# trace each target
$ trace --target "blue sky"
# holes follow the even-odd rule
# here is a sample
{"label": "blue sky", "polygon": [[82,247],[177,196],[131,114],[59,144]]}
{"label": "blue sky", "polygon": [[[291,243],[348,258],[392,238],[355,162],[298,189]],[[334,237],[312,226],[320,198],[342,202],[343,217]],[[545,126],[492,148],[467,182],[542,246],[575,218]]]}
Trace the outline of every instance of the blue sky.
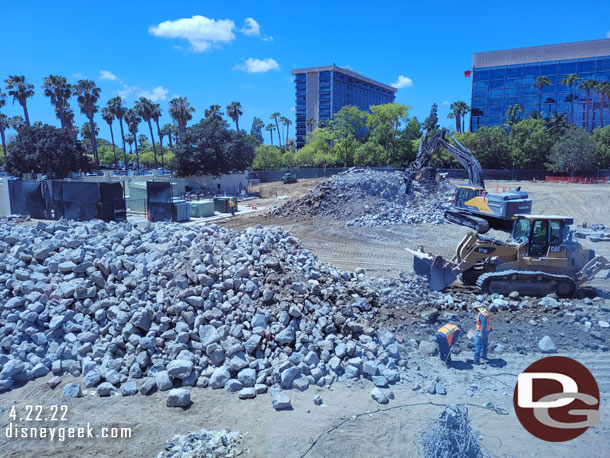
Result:
{"label": "blue sky", "polygon": [[[101,105],[117,94],[124,95],[129,106],[141,95],[152,96],[164,109],[163,122],[171,122],[167,110],[169,100],[176,95],[186,96],[196,109],[193,120],[199,120],[210,103],[225,106],[233,100],[241,102],[245,111],[239,126],[250,130],[253,115],[267,121],[274,110],[294,120],[294,86],[290,69],[336,63],[388,84],[403,81],[396,101],[412,106],[411,113],[423,121],[434,101],[438,104],[441,124],[449,126],[454,122],[447,119],[448,103],[460,99],[470,102],[470,79],[463,76],[463,71],[471,67],[473,52],[610,37],[610,5],[609,1],[499,2],[484,1],[464,2],[310,1],[306,2],[198,1],[107,1],[101,2],[44,1],[2,2],[0,24],[4,39],[0,51],[0,77],[3,81],[9,74],[24,74],[36,87],[36,95],[29,102],[30,118],[58,125],[48,98],[44,97],[40,88],[44,75],[64,74],[72,83],[83,77],[95,80],[102,90]],[[9,101],[3,111],[9,115],[22,114],[20,106]],[[109,130],[100,117],[101,137],[109,138]],[[85,118],[79,114],[76,123],[81,124]]]}

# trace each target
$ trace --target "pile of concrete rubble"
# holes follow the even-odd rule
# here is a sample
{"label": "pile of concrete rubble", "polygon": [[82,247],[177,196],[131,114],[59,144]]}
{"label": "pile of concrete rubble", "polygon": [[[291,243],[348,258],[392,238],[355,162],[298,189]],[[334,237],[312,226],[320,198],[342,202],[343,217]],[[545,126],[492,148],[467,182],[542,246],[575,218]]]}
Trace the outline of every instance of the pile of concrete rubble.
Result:
{"label": "pile of concrete rubble", "polygon": [[[30,226],[0,222],[0,392],[38,377],[63,374],[82,375],[85,388],[98,391],[99,396],[144,394],[187,386],[223,388],[246,399],[266,391],[269,386],[305,390],[309,385],[326,386],[337,380],[367,378],[382,387],[398,382],[405,373],[407,349],[389,332],[378,334],[371,325],[378,302],[377,294],[355,275],[322,263],[287,232],[257,226],[240,233],[215,226],[187,227],[175,224],[77,223],[61,221]],[[82,396],[80,387],[70,387],[68,395]],[[56,376],[49,383],[56,386],[62,381]]]}
{"label": "pile of concrete rubble", "polygon": [[387,172],[354,168],[336,175],[318,185],[302,198],[290,201],[272,212],[273,216],[324,216],[347,220],[347,226],[381,226],[403,224],[417,224],[426,223],[439,224],[444,222],[444,211],[450,208],[455,189],[448,181],[444,180],[438,183],[427,184],[416,182],[413,195],[404,195],[403,174],[400,172]]}
{"label": "pile of concrete rubble", "polygon": [[239,432],[226,430],[216,431],[210,431],[203,429],[197,432],[192,432],[185,435],[178,435],[166,443],[163,451],[158,454],[156,458],[225,458],[236,457],[246,452],[239,446],[242,438]]}

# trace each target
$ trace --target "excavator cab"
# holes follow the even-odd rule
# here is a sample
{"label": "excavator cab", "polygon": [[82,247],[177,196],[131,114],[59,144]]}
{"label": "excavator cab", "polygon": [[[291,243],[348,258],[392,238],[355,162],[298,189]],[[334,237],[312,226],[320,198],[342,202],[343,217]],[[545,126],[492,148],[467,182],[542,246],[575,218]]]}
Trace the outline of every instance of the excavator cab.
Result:
{"label": "excavator cab", "polygon": [[477,206],[473,200],[477,197],[484,198],[486,193],[485,189],[477,187],[467,186],[459,186],[455,198],[454,207],[459,208],[466,208],[469,206]]}

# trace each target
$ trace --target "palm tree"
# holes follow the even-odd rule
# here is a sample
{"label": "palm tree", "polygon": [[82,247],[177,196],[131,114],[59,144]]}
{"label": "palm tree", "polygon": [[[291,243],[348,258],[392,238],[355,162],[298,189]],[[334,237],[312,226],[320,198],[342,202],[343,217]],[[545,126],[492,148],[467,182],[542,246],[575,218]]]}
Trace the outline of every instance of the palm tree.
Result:
{"label": "palm tree", "polygon": [[162,141],[164,133],[160,127],[159,122],[162,112],[162,110],[159,104],[153,103],[152,108],[151,119],[155,122],[159,138],[160,150],[161,154],[162,166],[163,171],[164,169],[164,154],[163,150]]}
{"label": "palm tree", "polygon": [[8,92],[8,95],[13,97],[13,103],[17,100],[22,107],[24,112],[25,121],[25,125],[29,127],[30,125],[29,114],[27,108],[27,98],[34,96],[34,85],[25,81],[25,76],[21,75],[10,75],[5,81]]}
{"label": "palm tree", "polygon": [[239,117],[243,114],[243,110],[241,105],[240,102],[231,102],[226,108],[226,112],[229,117],[234,121],[236,126],[236,130],[239,131]]}
{"label": "palm tree", "polygon": [[17,115],[8,119],[9,126],[15,130],[17,131],[24,125],[24,121],[22,117],[18,115]]}
{"label": "palm tree", "polygon": [[[99,129],[97,123],[93,123],[93,129],[91,129],[91,124],[88,122],[84,122],[81,128],[81,137],[83,141],[88,147],[92,147],[91,140],[92,136],[97,136],[99,133]],[[88,145],[86,144],[88,140]]]}
{"label": "palm tree", "polygon": [[[5,136],[5,130],[9,128],[10,127],[9,123],[9,119],[6,114],[2,113],[0,113],[0,135],[2,144],[3,152],[3,156],[6,161],[7,155],[7,150]],[[0,99],[0,104],[2,100],[3,99]]]}
{"label": "palm tree", "polygon": [[306,126],[308,127],[308,131],[310,132],[314,130],[317,123],[317,122],[314,118],[310,118],[305,121]]}
{"label": "palm tree", "polygon": [[448,114],[448,118],[456,120],[456,131],[459,133],[463,133],[465,126],[465,115],[470,111],[470,107],[464,102],[458,100],[450,105],[451,112]]}
{"label": "palm tree", "polygon": [[169,148],[171,149],[173,148],[172,139],[172,125],[168,123],[166,123],[162,128],[162,133],[163,135],[168,137]]}
{"label": "palm tree", "polygon": [[116,96],[107,101],[107,106],[110,110],[114,116],[119,122],[120,126],[122,142],[124,155],[124,160],[125,168],[127,171],[127,160],[125,142],[126,142],[126,138],[124,134],[123,124],[123,120],[126,110],[126,109],[123,105],[122,100],[120,96]]}
{"label": "palm tree", "polygon": [[[87,116],[91,125],[94,125],[94,115],[98,110],[97,102],[99,98],[101,89],[96,86],[95,81],[83,79],[85,80],[79,80],[77,84],[74,88],[74,92],[78,95],[77,101],[81,109],[81,113]],[[98,158],[96,136],[94,129],[90,130],[91,136],[91,141],[94,157],[96,164],[99,164]]]}
{"label": "palm tree", "polygon": [[[125,135],[125,140],[130,147],[130,155],[134,154],[133,153],[132,144],[133,146],[134,139],[133,135],[129,134]],[[125,163],[126,169],[127,171],[127,162],[125,159]]]}
{"label": "palm tree", "polygon": [[554,98],[548,96],[544,102],[544,104],[548,105],[548,106],[547,112],[550,117],[551,109],[551,105],[555,103],[556,102]]}
{"label": "palm tree", "polygon": [[574,101],[573,88],[573,84],[580,80],[580,76],[572,73],[568,75],[561,80],[561,85],[565,85],[570,87],[570,94],[569,99],[571,103],[571,108],[570,121],[573,125],[574,121]]}
{"label": "palm tree", "polygon": [[115,168],[117,163],[116,156],[116,151],[114,138],[112,125],[115,117],[111,109],[107,106],[102,108],[101,115],[103,119],[108,125],[110,129],[111,134],[111,138],[113,150],[113,164]]}
{"label": "palm tree", "polygon": [[545,76],[539,76],[536,80],[532,85],[532,87],[536,87],[539,88],[539,109],[538,111],[541,117],[542,114],[541,111],[542,99],[542,95],[543,87],[551,85],[551,83],[550,79]]}
{"label": "palm tree", "polygon": [[285,145],[286,147],[286,142],[288,138],[289,131],[289,127],[292,123],[292,121],[291,120],[283,116],[279,119],[286,128]]}
{"label": "palm tree", "polygon": [[222,119],[221,117],[224,113],[220,112],[221,108],[220,105],[210,105],[210,108],[205,110],[205,117],[211,120],[218,120]]}
{"label": "palm tree", "polygon": [[269,131],[270,132],[271,144],[272,146],[273,144],[273,131],[277,129],[276,128],[272,123],[270,123],[266,125],[265,130]]}
{"label": "palm tree", "polygon": [[140,169],[139,158],[137,136],[138,126],[142,119],[134,108],[126,110],[124,117],[128,128],[128,129],[132,136],[135,144],[136,162],[137,171],[141,170]]}
{"label": "palm tree", "polygon": [[64,76],[54,75],[50,75],[44,78],[43,87],[45,96],[49,97],[51,103],[55,108],[56,115],[60,121],[61,127],[69,132],[72,130],[72,125],[67,123],[66,116],[66,111],[70,109],[69,100],[72,96],[72,85],[68,83]]}
{"label": "palm tree", "polygon": [[604,127],[603,116],[603,109],[605,104],[606,98],[610,98],[610,82],[598,81],[595,87],[595,92],[599,93],[601,99],[599,107],[600,121],[600,127]]}
{"label": "palm tree", "polygon": [[186,123],[192,119],[192,113],[196,110],[192,107],[191,107],[186,97],[178,97],[170,100],[170,107],[169,112],[172,118],[178,123],[178,127],[180,132],[186,132]]}
{"label": "palm tree", "polygon": [[506,124],[510,127],[519,121],[524,112],[524,108],[518,104],[514,104],[507,109],[506,114]]}
{"label": "palm tree", "polygon": [[[139,101],[136,102],[134,108],[138,114],[144,122],[148,123],[151,136],[151,142],[153,147],[154,159],[154,168],[157,169],[158,167],[156,150],[151,120],[154,113],[154,106],[153,102],[149,99],[145,97],[140,97]],[[136,152],[137,150],[137,143],[136,145]]]}
{"label": "palm tree", "polygon": [[277,145],[281,148],[282,139],[281,138],[278,120],[280,116],[280,113],[278,112],[274,112],[270,117],[270,119],[274,119],[278,134],[278,141],[279,145]]}
{"label": "palm tree", "polygon": [[586,90],[586,98],[585,102],[586,108],[586,130],[588,131],[590,126],[589,125],[589,111],[590,91],[595,89],[597,84],[597,80],[589,79],[581,82],[579,86],[579,90]]}

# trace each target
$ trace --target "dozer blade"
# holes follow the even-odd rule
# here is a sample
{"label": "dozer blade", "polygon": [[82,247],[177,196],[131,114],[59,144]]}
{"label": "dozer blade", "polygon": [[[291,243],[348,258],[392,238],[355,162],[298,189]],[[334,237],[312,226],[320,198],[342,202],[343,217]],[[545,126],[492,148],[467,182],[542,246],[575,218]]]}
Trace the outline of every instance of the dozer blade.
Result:
{"label": "dozer blade", "polygon": [[413,269],[416,274],[422,276],[426,276],[429,280],[431,290],[436,291],[441,291],[451,284],[456,280],[457,276],[451,268],[445,266],[442,256],[438,256],[434,257],[424,252],[407,249],[414,257]]}

